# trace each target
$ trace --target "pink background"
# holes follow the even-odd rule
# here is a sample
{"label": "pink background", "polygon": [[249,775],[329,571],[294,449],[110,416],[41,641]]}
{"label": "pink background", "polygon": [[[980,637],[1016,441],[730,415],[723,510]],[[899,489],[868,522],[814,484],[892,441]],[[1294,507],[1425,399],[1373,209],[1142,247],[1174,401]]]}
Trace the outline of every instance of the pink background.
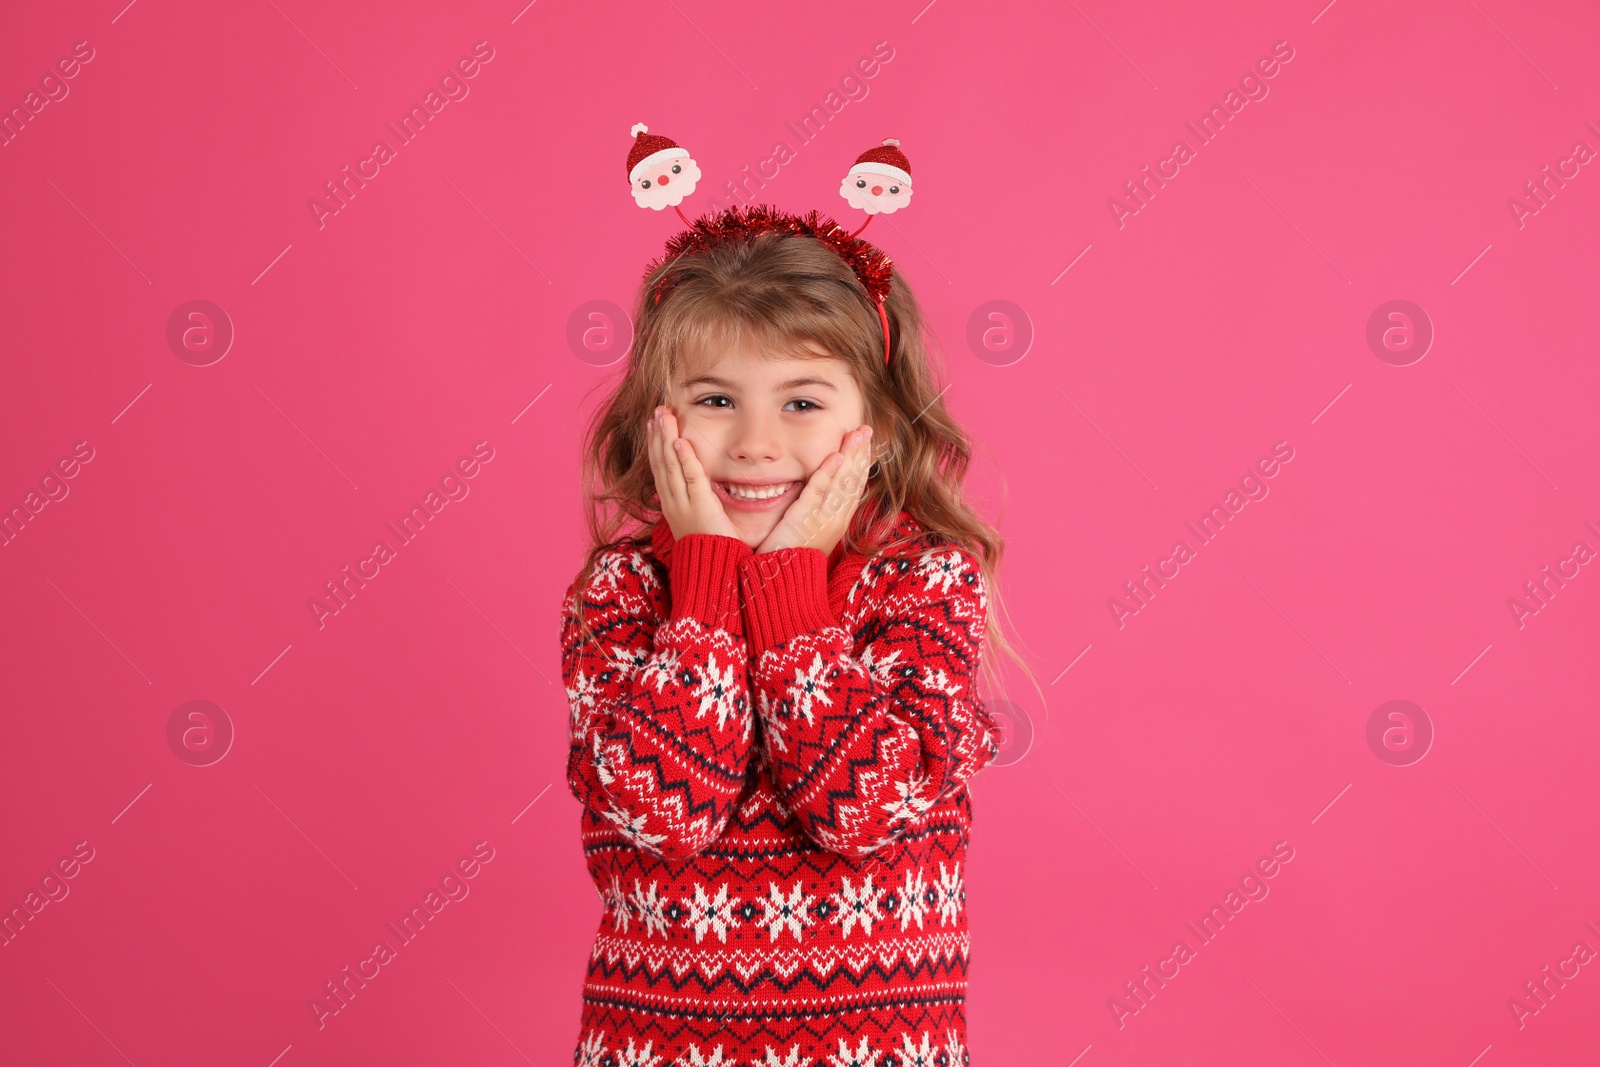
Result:
{"label": "pink background", "polygon": [[[629,126],[639,121],[689,147],[707,173],[689,214],[783,139],[794,153],[759,199],[857,222],[836,188],[857,153],[895,135],[914,165],[916,202],[868,230],[918,292],[942,341],[949,404],[983,445],[969,489],[1009,539],[1002,588],[1048,706],[1013,674],[1017,742],[973,783],[970,1038],[975,1063],[1498,1065],[1592,1062],[1600,1052],[1600,965],[1588,963],[1520,1026],[1508,1000],[1600,934],[1595,757],[1600,576],[1589,563],[1522,625],[1507,602],[1582,542],[1600,550],[1595,284],[1600,167],[1588,163],[1521,226],[1507,201],[1583,142],[1600,150],[1599,18],[1591,5],[1490,0],[1191,4],[729,3],[191,4],[13,4],[0,43],[0,105],[9,111],[81,40],[95,55],[0,153],[5,225],[0,507],[64,486],[0,551],[6,744],[0,750],[0,907],[17,908],[79,841],[95,854],[0,952],[5,1064],[568,1064],[575,1043],[583,965],[602,907],[585,873],[564,772],[566,713],[556,639],[559,598],[580,563],[577,435],[616,371],[568,346],[568,318],[589,300],[622,304],[678,219],[635,207],[623,183]],[[495,51],[469,86],[320,230],[307,204],[481,40]],[[308,1004],[481,841],[494,851],[457,900],[320,1029]],[[1121,627],[1107,603],[1134,579],[1282,440],[1294,451],[1256,500]],[[1294,53],[1253,101],[1119,229],[1108,204],[1281,41]],[[1269,887],[1121,1026],[1111,1004],[1279,841],[1295,850]],[[320,628],[309,604],[482,441],[493,454],[419,536]],[[1437,335],[1422,360],[1396,367],[1367,346],[1368,317],[1393,298],[1420,305]],[[168,318],[193,298],[221,306],[237,334],[224,359],[195,367],[167,345]],[[1435,735],[1421,761],[1392,766],[1366,740],[1374,709],[1396,698],[1418,705]],[[236,734],[224,759],[194,767],[167,740],[173,713],[191,699],[216,703]],[[789,129],[882,40],[894,54],[808,145]],[[967,345],[968,320],[991,299],[1015,303],[1034,332],[1027,354]],[[81,440],[94,452],[69,480],[46,478]]]}

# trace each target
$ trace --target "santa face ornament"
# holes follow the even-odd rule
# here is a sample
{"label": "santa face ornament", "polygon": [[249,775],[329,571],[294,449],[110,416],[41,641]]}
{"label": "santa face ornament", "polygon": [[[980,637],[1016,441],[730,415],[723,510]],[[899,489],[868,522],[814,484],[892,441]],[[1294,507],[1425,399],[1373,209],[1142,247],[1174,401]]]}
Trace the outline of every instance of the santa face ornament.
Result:
{"label": "santa face ornament", "polygon": [[649,134],[646,124],[638,123],[631,129],[636,142],[628,158],[628,175],[632,194],[638,206],[660,211],[670,207],[675,208],[693,193],[702,174],[698,165],[685,149],[669,138]]}
{"label": "santa face ornament", "polygon": [[900,141],[888,137],[881,145],[863,152],[842,181],[840,194],[851,207],[873,214],[889,214],[909,205],[912,189],[909,160],[899,148]]}

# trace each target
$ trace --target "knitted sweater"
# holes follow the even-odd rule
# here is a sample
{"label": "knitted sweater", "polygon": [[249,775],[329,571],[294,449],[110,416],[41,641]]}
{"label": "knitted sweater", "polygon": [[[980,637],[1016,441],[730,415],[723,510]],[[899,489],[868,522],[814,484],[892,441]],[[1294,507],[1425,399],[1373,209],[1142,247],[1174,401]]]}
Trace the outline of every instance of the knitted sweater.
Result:
{"label": "knitted sweater", "polygon": [[575,1063],[582,1067],[961,1067],[967,1063],[964,1005],[969,944],[962,869],[972,816],[966,780],[996,756],[1001,733],[977,696],[975,680],[988,603],[975,556],[933,539],[903,510],[890,524],[892,534],[918,534],[914,547],[872,557],[799,547],[758,554],[737,537],[695,533],[676,541],[663,519],[643,538],[608,547],[581,596],[594,641],[579,640],[575,581],[563,600],[562,670],[570,708],[569,788],[582,805],[581,844],[604,909],[588,963]]}

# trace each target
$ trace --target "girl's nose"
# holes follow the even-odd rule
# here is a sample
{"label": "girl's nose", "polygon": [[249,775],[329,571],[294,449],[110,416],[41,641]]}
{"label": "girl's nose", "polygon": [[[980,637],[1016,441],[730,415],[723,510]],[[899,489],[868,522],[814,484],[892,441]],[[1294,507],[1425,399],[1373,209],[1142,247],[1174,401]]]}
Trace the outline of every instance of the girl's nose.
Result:
{"label": "girl's nose", "polygon": [[666,175],[662,175],[657,180],[657,185],[666,185],[670,183],[670,177]]}
{"label": "girl's nose", "polygon": [[874,185],[871,189],[872,195],[881,195],[883,191],[882,186]]}

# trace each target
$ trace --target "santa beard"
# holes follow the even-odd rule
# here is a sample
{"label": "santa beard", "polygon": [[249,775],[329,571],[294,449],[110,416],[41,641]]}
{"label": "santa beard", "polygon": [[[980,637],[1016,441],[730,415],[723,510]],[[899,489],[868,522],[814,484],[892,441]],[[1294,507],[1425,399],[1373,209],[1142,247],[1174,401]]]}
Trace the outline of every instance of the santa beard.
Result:
{"label": "santa beard", "polygon": [[702,174],[696,162],[690,157],[680,157],[672,162],[682,166],[682,172],[671,176],[668,184],[662,185],[652,182],[651,188],[643,189],[637,181],[632,185],[632,192],[638,206],[661,210],[681,204],[686,197],[692,194]]}
{"label": "santa beard", "polygon": [[841,194],[852,208],[863,210],[870,214],[883,213],[887,214],[909,205],[913,189],[908,185],[902,185],[900,194],[884,194],[874,197],[868,189],[859,189],[848,177],[841,185]]}

